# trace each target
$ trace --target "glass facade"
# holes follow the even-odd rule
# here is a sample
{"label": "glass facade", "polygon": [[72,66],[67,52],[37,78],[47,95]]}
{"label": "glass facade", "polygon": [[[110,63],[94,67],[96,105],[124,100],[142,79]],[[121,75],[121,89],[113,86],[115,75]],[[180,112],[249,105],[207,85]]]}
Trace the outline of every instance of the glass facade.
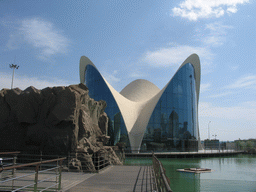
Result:
{"label": "glass facade", "polygon": [[197,115],[197,100],[195,80],[195,76],[194,67],[190,63],[186,63],[183,67],[179,69],[169,84],[160,98],[151,116],[146,129],[142,142],[141,147],[141,151],[198,151],[198,133],[197,126],[198,128]]}
{"label": "glass facade", "polygon": [[[149,152],[154,151],[164,152],[179,151],[198,151],[198,135],[197,98],[196,89],[195,70],[192,64],[188,63],[180,68],[174,76],[164,91],[156,105],[147,124],[140,148],[140,152],[147,151]],[[130,143],[126,127],[120,110],[110,90],[100,74],[95,67],[87,64],[85,74],[85,83],[89,90],[89,96],[97,100],[105,100],[107,104],[105,111],[109,117],[108,134],[110,137],[109,145],[115,145],[120,142],[124,143],[128,152],[130,152]]]}
{"label": "glass facade", "polygon": [[105,111],[108,116],[108,134],[110,137],[109,145],[115,145],[119,142],[121,142],[125,143],[126,147],[130,149],[130,144],[128,136],[126,127],[118,106],[111,92],[100,74],[93,66],[89,65],[86,66],[85,77],[85,83],[89,90],[89,96],[95,100],[97,101],[102,100],[106,101],[107,105]]}

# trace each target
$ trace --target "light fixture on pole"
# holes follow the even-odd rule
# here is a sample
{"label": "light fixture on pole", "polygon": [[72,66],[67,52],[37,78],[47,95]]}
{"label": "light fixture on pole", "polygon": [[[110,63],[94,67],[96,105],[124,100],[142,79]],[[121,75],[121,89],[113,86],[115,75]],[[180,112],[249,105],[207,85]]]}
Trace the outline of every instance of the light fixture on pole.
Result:
{"label": "light fixture on pole", "polygon": [[210,121],[209,121],[208,126],[208,138],[210,141],[210,133],[209,124],[212,122]]}
{"label": "light fixture on pole", "polygon": [[13,86],[14,74],[14,70],[19,68],[19,66],[14,64],[9,64],[9,67],[13,69],[12,81],[11,88],[12,90]]}
{"label": "light fixture on pole", "polygon": [[216,134],[211,136],[215,137],[215,141],[217,136]]}

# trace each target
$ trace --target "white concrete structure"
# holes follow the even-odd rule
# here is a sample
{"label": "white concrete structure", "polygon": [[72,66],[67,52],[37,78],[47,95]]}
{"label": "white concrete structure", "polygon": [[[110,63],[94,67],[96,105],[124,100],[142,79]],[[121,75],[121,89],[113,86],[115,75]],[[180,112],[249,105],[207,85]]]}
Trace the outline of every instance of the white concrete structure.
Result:
{"label": "white concrete structure", "polygon": [[[156,86],[152,83],[146,80],[139,79],[134,81],[129,84],[119,93],[102,77],[104,80],[115,100],[118,106],[123,117],[124,122],[126,126],[132,152],[136,152],[140,151],[140,147],[148,123],[152,113],[155,107],[165,90],[168,86],[172,79],[168,82],[166,86],[161,90]],[[199,58],[196,54],[192,54],[185,60],[177,71],[186,64],[189,63],[193,65],[195,73],[196,95],[196,107],[198,108],[199,93],[200,87],[200,63]],[[90,65],[97,69],[93,63],[86,57],[82,56],[80,60],[80,82],[85,84],[85,78],[86,66]],[[199,130],[198,132],[198,138],[199,136]]]}

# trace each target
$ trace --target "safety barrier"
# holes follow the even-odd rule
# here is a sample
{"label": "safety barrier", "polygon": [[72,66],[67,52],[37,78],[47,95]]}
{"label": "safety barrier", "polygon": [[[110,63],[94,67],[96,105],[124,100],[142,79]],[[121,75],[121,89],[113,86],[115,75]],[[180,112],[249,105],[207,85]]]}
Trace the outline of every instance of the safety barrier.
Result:
{"label": "safety barrier", "polygon": [[170,181],[167,177],[165,173],[165,169],[163,168],[162,163],[158,160],[154,154],[153,152],[152,154],[153,170],[154,170],[155,178],[157,186],[158,191],[161,192],[172,192],[171,188],[170,187]]}
{"label": "safety barrier", "polygon": [[[4,178],[0,183],[1,190],[22,191],[35,191],[33,192],[42,191],[46,191],[44,190],[51,191],[60,190],[61,188],[61,183],[62,161],[67,158],[64,157],[62,158],[54,159],[36,162],[30,163],[11,166],[6,167],[2,167],[0,168],[0,172],[8,170],[22,169],[26,167],[30,168],[35,166],[35,171],[31,173],[23,175],[17,175],[15,174],[11,176],[13,177]],[[58,164],[54,167],[39,171],[41,165],[49,163],[52,163],[55,162]],[[40,180],[39,180],[39,174],[44,174],[47,176]],[[53,182],[55,183],[49,186],[48,185],[48,184]],[[8,182],[12,182],[12,185],[8,184]],[[45,184],[41,186],[37,186],[40,184]],[[31,177],[33,178],[35,179],[31,179]]]}
{"label": "safety barrier", "polygon": [[[68,171],[72,171],[71,164],[70,162],[78,160],[79,163],[81,163],[81,171],[86,172],[98,172],[109,165],[110,165],[110,162],[108,154],[104,153],[96,153],[92,155],[89,155],[85,153],[81,152],[77,152],[75,153],[68,153],[67,160],[68,164],[67,165]],[[94,171],[91,168],[92,165],[94,167]]]}
{"label": "safety barrier", "polygon": [[[98,172],[104,168],[111,164],[109,155],[105,153],[102,153],[98,152],[93,154],[89,154],[84,152],[75,152],[71,153],[69,152],[64,156],[67,157],[63,162],[63,171],[71,171],[75,172],[79,171],[88,172]],[[17,163],[22,164],[38,161],[44,161],[42,160],[57,158],[62,157],[65,155],[47,155],[42,152],[36,154],[31,151],[27,151],[24,153],[19,154],[17,161]],[[39,169],[45,168],[49,167],[49,165],[41,165]],[[76,166],[72,166],[72,164],[74,165]]]}
{"label": "safety barrier", "polygon": [[[17,155],[21,152],[17,151],[14,151],[16,152],[0,152],[0,164],[1,168],[6,168],[4,167],[12,166],[16,165]],[[0,175],[1,175],[0,179],[6,178],[12,176],[13,178],[15,174],[15,170],[13,167],[13,169],[6,171],[0,171]],[[12,182],[12,186],[13,186],[14,182],[13,180]]]}
{"label": "safety barrier", "polygon": [[16,164],[17,155],[21,152],[17,151],[15,152],[0,152],[0,166],[3,167],[14,165]]}

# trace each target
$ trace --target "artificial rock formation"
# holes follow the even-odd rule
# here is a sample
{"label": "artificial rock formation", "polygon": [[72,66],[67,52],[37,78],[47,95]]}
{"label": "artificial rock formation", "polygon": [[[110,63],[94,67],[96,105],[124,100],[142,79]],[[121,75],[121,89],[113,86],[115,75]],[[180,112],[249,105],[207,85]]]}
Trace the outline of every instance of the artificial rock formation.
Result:
{"label": "artificial rock formation", "polygon": [[94,170],[92,158],[96,154],[101,154],[103,153],[111,159],[110,163],[115,164],[122,164],[111,147],[105,146],[110,138],[106,135],[107,131],[108,119],[104,110],[106,107],[106,101],[96,101],[89,97],[88,92],[88,88],[83,84],[78,85],[72,85],[65,87],[49,87],[39,90],[31,86],[23,91],[18,88],[12,89],[2,89],[0,92],[0,129],[1,133],[0,146],[1,150],[14,151],[12,150],[29,151],[41,151],[45,154],[60,154],[77,153],[76,158],[71,161],[76,165],[80,165],[84,168],[83,163],[77,162],[81,160],[89,165],[87,169]]}

